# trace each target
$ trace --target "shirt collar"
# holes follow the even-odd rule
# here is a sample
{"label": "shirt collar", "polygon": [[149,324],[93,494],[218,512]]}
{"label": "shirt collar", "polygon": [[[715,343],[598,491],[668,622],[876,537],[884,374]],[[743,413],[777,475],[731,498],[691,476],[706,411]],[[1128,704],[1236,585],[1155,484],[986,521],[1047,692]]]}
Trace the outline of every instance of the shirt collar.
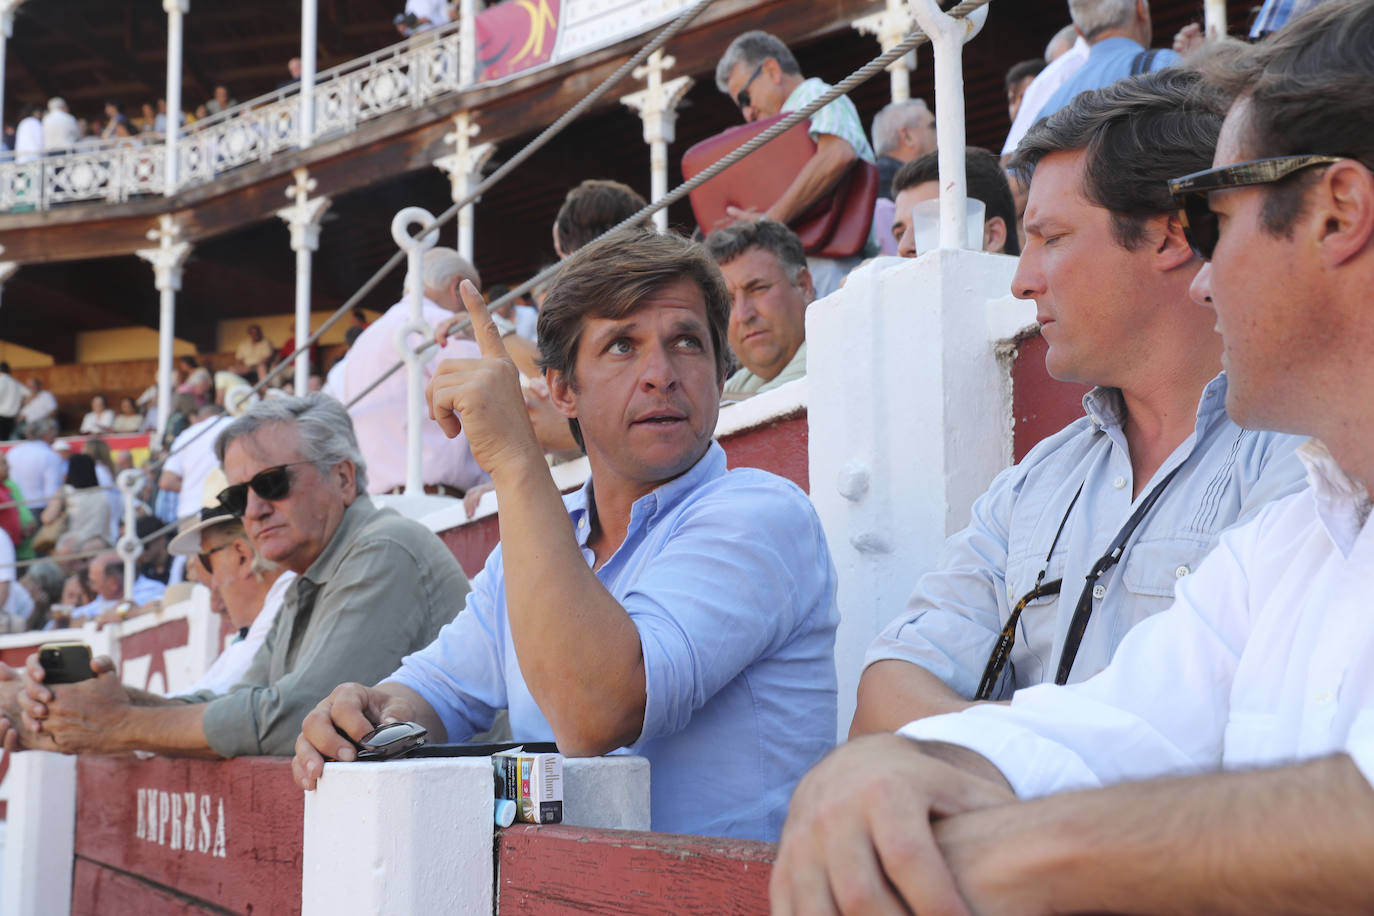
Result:
{"label": "shirt collar", "polygon": [[[630,528],[645,522],[657,513],[671,508],[707,481],[723,475],[726,471],[726,456],[720,444],[713,440],[704,455],[687,471],[637,500],[631,507]],[[593,499],[593,480],[589,479],[583,487],[564,498],[579,546],[584,547],[591,531],[594,511],[590,504]]]}
{"label": "shirt collar", "polygon": [[[1120,390],[1113,387],[1097,386],[1083,396],[1084,413],[1097,429],[1119,428],[1125,420],[1125,406]],[[1224,411],[1227,387],[1226,374],[1222,372],[1208,382],[1201,393],[1196,411],[1197,429],[1202,429]]]}
{"label": "shirt collar", "polygon": [[348,548],[357,532],[380,511],[364,493],[359,493],[353,502],[347,507],[337,528],[322,552],[308,568],[302,577],[317,585],[327,582],[337,571]]}
{"label": "shirt collar", "polygon": [[1327,447],[1318,439],[1312,438],[1300,446],[1296,453],[1307,469],[1319,519],[1336,546],[1345,555],[1349,554],[1366,522],[1370,511],[1370,497],[1364,484],[1348,475],[1337,463]]}

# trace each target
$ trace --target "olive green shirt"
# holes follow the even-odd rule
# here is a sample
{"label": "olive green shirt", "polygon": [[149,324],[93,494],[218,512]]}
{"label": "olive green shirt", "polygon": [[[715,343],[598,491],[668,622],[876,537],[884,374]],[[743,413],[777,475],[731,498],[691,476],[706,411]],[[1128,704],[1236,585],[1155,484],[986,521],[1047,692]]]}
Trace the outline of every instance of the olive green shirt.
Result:
{"label": "olive green shirt", "polygon": [[776,377],[766,381],[746,368],[742,368],[728,378],[722,396],[727,399],[746,397],[774,389],[784,384],[806,376],[806,342],[803,341],[790,361]]}
{"label": "olive green shirt", "polygon": [[450,550],[431,531],[389,509],[379,509],[363,494],[347,508],[336,532],[314,563],[291,585],[275,623],[240,683],[223,696],[207,691],[181,698],[190,702],[206,702],[202,723],[209,746],[224,757],[247,755],[291,755],[305,715],[336,686],[347,681],[373,685],[392,673],[405,655],[427,646],[464,605],[470,584]]}

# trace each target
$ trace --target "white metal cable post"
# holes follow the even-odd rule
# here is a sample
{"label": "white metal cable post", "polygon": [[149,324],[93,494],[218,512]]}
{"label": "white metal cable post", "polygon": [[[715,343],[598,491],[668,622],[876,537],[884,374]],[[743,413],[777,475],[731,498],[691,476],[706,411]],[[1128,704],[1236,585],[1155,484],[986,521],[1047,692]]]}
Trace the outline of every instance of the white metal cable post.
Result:
{"label": "white metal cable post", "polygon": [[940,248],[967,248],[965,107],[963,94],[962,53],[963,44],[977,34],[987,17],[987,7],[983,6],[960,19],[940,11],[936,0],[911,0],[911,15],[931,41],[934,59],[938,157],[940,184]]}
{"label": "white metal cable post", "polygon": [[116,481],[123,503],[124,533],[119,539],[116,546],[117,552],[124,562],[124,600],[132,601],[136,574],[134,565],[143,552],[143,545],[137,535],[136,526],[136,505],[139,491],[143,485],[144,473],[140,470],[131,468],[120,471]]}
{"label": "white metal cable post", "polygon": [[1227,35],[1227,11],[1226,0],[1204,0],[1204,21],[1205,25],[1204,32],[1209,39]]}
{"label": "white metal cable post", "polygon": [[412,227],[428,227],[434,223],[434,217],[427,211],[418,207],[409,207],[397,213],[390,226],[393,238],[408,260],[407,285],[406,292],[410,307],[409,321],[396,330],[394,343],[407,368],[407,423],[405,496],[424,494],[421,461],[421,434],[425,408],[423,368],[426,360],[409,341],[409,335],[416,334],[422,337],[433,337],[433,330],[423,318],[423,255],[439,241],[437,228],[418,238],[411,234]]}

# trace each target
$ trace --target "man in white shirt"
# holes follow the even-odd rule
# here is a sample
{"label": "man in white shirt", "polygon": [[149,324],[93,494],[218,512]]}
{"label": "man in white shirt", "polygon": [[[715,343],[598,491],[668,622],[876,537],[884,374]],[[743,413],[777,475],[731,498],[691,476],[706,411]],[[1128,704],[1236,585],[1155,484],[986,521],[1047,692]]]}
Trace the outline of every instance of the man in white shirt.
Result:
{"label": "man in white shirt", "polygon": [[1374,562],[1374,528],[1368,524],[1374,472],[1374,325],[1368,304],[1374,279],[1374,7],[1365,0],[1331,0],[1208,74],[1211,82],[1232,100],[1211,169],[1171,182],[1191,244],[1208,261],[1192,285],[1194,299],[1214,310],[1228,372],[1227,410],[1246,425],[1316,435],[1302,450],[1312,487],[1266,506],[1252,523],[1226,534],[1213,554],[1178,586],[1175,606],[1134,628],[1100,676],[1077,685],[1032,687],[1016,694],[1010,706],[984,705],[849,744],[814,768],[795,793],[772,880],[773,913],[865,910],[932,912],[1372,912],[1374,903],[1367,865],[1374,855],[1374,625],[1366,589]]}
{"label": "man in white shirt", "polygon": [[47,504],[49,499],[61,489],[65,474],[65,462],[52,446],[57,434],[57,422],[49,417],[27,425],[27,441],[13,447],[7,453],[11,477],[18,485],[29,508],[37,515]]}
{"label": "man in white shirt", "polygon": [[42,119],[44,146],[45,152],[59,152],[74,148],[81,135],[76,118],[70,114],[66,101],[58,96],[48,101],[48,110]]}
{"label": "man in white shirt", "polygon": [[11,375],[9,363],[0,361],[0,441],[9,439],[13,434],[20,410],[29,392],[25,386]]}
{"label": "man in white shirt", "polygon": [[1073,43],[1068,50],[1055,57],[1051,57],[1051,50],[1062,34],[1062,29],[1046,48],[1046,59],[1051,62],[1035,78],[1021,96],[1021,102],[1003,147],[1002,156],[1008,159],[1032,125],[1039,119],[1042,109],[1050,97],[1081,68],[1088,58],[1089,45],[1082,37],[1074,33]]}
{"label": "man in white shirt", "polygon": [[30,425],[44,418],[55,418],[58,408],[58,403],[55,396],[49,391],[44,389],[41,380],[37,377],[32,377],[29,383],[29,393],[24,405],[20,412],[20,416],[26,425]]}
{"label": "man in white shirt", "polygon": [[220,465],[214,454],[214,444],[220,428],[231,422],[231,418],[224,415],[223,408],[210,404],[201,408],[197,415],[197,421],[177,436],[173,443],[158,482],[159,489],[178,492],[177,518],[185,518],[198,512],[202,505],[203,490],[206,479]]}
{"label": "man in white shirt", "polygon": [[[406,372],[398,371],[349,409],[369,472],[369,493],[399,492],[406,480],[407,404]],[[410,302],[407,295],[364,330],[348,352],[340,400],[347,404],[400,359],[394,341],[397,330],[409,321]],[[422,482],[428,492],[457,496],[488,478],[472,457],[465,435],[448,440],[438,426],[424,418],[422,433]],[[407,284],[419,280],[423,289],[422,318],[432,327],[464,311],[457,288],[465,278],[480,288],[480,278],[475,268],[453,249],[437,247],[425,252],[421,278],[407,278]],[[440,360],[475,358],[481,353],[473,341],[450,337],[442,348],[431,351],[423,371],[427,384]],[[430,338],[412,334],[407,339],[417,347]]]}
{"label": "man in white shirt", "polygon": [[16,632],[26,629],[28,619],[33,610],[33,601],[26,588],[18,581],[20,574],[15,565],[16,559],[15,547],[8,534],[0,527],[0,619],[0,632]]}
{"label": "man in white shirt", "polygon": [[41,119],[42,109],[36,105],[26,107],[26,116],[17,124],[15,144],[15,161],[20,162],[27,162],[38,158],[44,152],[44,143],[43,128]]}
{"label": "man in white shirt", "polygon": [[213,611],[227,615],[238,632],[233,642],[220,654],[201,678],[183,693],[195,693],[204,689],[225,694],[239,682],[274,624],[290,583],[296,578],[296,574],[262,557],[251,544],[240,520],[217,504],[202,510],[200,515],[183,527],[168,547],[171,554],[187,557],[192,576],[211,590]]}

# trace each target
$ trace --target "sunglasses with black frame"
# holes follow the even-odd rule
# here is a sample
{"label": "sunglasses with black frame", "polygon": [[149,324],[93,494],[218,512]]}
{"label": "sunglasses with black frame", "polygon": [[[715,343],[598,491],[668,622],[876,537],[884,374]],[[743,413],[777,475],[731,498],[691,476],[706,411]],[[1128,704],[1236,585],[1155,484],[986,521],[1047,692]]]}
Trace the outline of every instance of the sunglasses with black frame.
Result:
{"label": "sunglasses with black frame", "polygon": [[240,518],[246,513],[249,488],[262,499],[268,501],[276,501],[286,498],[290,491],[290,475],[288,470],[291,466],[314,463],[309,461],[297,461],[264,469],[256,474],[248,482],[231,485],[220,491],[217,498],[222,507],[236,517]]}
{"label": "sunglasses with black frame", "polygon": [[1253,160],[1201,171],[1169,181],[1169,190],[1179,207],[1179,216],[1187,242],[1198,257],[1204,260],[1211,260],[1219,239],[1219,227],[1216,214],[1210,209],[1209,194],[1213,191],[1275,183],[1312,166],[1333,164],[1346,157],[1314,154],[1306,154]]}

